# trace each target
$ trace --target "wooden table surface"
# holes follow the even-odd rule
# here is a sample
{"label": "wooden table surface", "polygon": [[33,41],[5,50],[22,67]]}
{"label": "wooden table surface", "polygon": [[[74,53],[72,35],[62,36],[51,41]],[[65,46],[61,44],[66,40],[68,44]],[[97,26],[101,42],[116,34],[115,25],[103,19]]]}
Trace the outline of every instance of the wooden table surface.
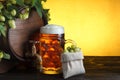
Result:
{"label": "wooden table surface", "polygon": [[[108,56],[106,57],[104,56],[85,56],[84,62],[85,70],[86,68],[86,73],[83,75],[78,75],[71,77],[65,80],[120,80],[120,56],[110,56],[112,57]],[[62,74],[56,75],[47,75],[34,71],[30,71],[20,70],[12,69],[12,70],[6,73],[2,74],[0,74],[0,80],[64,80],[62,76],[63,76]]]}

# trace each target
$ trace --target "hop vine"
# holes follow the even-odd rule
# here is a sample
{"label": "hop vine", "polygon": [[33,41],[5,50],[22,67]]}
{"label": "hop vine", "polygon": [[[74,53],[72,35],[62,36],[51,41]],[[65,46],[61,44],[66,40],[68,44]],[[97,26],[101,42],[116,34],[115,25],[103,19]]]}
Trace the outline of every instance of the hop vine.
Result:
{"label": "hop vine", "polygon": [[13,28],[16,28],[15,21],[16,17],[17,18],[24,20],[28,19],[29,17],[30,12],[32,8],[35,8],[40,17],[42,17],[43,12],[44,12],[48,20],[50,20],[49,15],[50,17],[49,10],[50,9],[44,9],[42,5],[42,1],[46,2],[48,0],[0,0],[0,36],[4,36],[5,38],[6,34],[7,27],[15,29]]}

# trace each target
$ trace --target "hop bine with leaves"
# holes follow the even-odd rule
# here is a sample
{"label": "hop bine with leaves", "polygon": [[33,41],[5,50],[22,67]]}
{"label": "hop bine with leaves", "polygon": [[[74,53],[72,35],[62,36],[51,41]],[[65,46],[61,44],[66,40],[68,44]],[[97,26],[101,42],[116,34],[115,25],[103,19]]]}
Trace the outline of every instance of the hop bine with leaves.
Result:
{"label": "hop bine with leaves", "polygon": [[42,5],[42,1],[45,2],[48,0],[0,0],[0,36],[4,36],[5,38],[6,34],[7,27],[12,28],[16,28],[15,21],[15,19],[18,19],[16,18],[24,20],[29,18],[29,14],[32,8],[35,8],[40,17],[42,17],[42,13],[44,12],[48,19],[49,20],[50,20],[48,11],[50,10],[48,9],[44,9]]}
{"label": "hop bine with leaves", "polygon": [[[16,28],[15,20],[18,19],[20,19],[25,20],[29,18],[30,10],[31,12],[32,8],[35,8],[40,17],[42,17],[42,13],[43,13],[45,14],[47,19],[50,20],[49,15],[49,9],[44,9],[42,5],[42,1],[45,2],[48,0],[0,0],[0,38],[2,37],[6,37],[6,35],[7,29],[11,28],[15,29],[13,28]],[[2,58],[6,59],[10,59],[10,55],[6,53],[5,52],[0,50],[0,62]]]}

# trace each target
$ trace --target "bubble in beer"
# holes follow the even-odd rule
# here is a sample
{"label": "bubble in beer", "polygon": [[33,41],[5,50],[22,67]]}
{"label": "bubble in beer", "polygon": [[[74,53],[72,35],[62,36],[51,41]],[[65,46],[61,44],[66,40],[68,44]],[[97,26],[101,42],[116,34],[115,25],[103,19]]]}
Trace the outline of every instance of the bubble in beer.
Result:
{"label": "bubble in beer", "polygon": [[47,50],[50,51],[54,51],[56,50],[52,47],[51,47]]}
{"label": "bubble in beer", "polygon": [[43,47],[40,48],[42,49],[40,50],[45,51],[45,48]]}
{"label": "bubble in beer", "polygon": [[60,42],[58,40],[54,40],[52,43],[52,44],[58,46],[56,45],[60,45]]}

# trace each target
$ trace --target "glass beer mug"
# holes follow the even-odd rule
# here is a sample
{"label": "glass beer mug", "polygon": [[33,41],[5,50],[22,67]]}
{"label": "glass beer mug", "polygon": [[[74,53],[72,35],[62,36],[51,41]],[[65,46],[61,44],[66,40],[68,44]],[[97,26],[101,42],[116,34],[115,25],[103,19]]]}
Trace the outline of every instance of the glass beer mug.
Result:
{"label": "glass beer mug", "polygon": [[40,55],[42,59],[42,64],[41,62],[42,68],[42,72],[45,74],[59,74],[61,71],[61,65],[62,67],[61,63],[61,59],[60,61],[61,57],[61,53],[63,52],[64,44],[64,28],[62,26],[51,24],[41,27],[40,32]]}

